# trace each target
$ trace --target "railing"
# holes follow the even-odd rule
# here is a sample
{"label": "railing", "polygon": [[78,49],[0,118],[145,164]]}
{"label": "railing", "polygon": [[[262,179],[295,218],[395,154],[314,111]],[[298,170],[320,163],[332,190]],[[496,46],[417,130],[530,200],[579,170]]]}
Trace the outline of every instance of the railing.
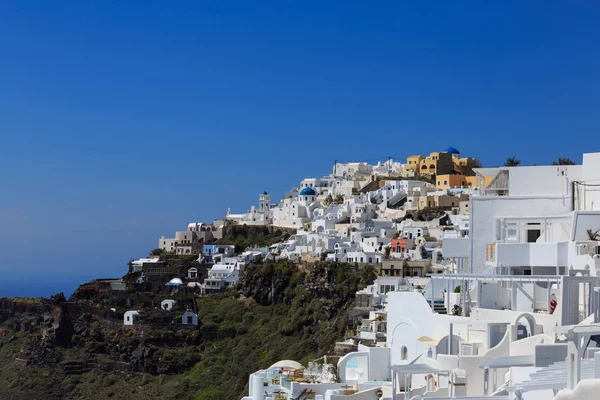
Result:
{"label": "railing", "polygon": [[486,247],[486,261],[490,261],[491,262],[495,261],[496,253],[496,244],[494,243],[490,244],[487,244]]}

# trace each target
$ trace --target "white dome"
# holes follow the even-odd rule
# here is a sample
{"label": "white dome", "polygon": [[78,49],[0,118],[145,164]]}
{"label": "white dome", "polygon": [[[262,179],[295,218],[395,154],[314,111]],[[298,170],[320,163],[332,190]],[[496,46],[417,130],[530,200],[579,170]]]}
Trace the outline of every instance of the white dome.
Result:
{"label": "white dome", "polygon": [[198,282],[189,282],[187,285],[187,287],[201,287],[201,284]]}
{"label": "white dome", "polygon": [[304,367],[299,363],[295,361],[291,360],[282,360],[270,366],[269,369],[276,368],[288,368],[293,370],[296,369],[304,369]]}
{"label": "white dome", "polygon": [[170,280],[169,283],[174,284],[181,284],[179,285],[183,284],[182,280],[179,278],[174,278]]}

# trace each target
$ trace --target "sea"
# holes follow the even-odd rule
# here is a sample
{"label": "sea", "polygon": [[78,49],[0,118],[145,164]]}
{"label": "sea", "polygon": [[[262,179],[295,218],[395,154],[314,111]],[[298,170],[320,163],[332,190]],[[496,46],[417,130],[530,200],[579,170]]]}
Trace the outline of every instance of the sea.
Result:
{"label": "sea", "polygon": [[84,278],[54,278],[50,277],[44,278],[36,278],[35,276],[21,277],[4,277],[0,276],[0,298],[5,297],[42,297],[47,298],[55,294],[62,292],[65,296],[68,299],[78,287],[78,286],[91,280]]}

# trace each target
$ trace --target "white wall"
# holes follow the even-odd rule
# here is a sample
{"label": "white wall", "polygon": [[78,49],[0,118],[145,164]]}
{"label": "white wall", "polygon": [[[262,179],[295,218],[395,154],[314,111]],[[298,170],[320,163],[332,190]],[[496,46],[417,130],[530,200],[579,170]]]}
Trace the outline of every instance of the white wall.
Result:
{"label": "white wall", "polygon": [[509,192],[510,196],[537,195],[556,195],[569,197],[571,190],[570,182],[574,180],[580,180],[582,176],[582,165],[576,165],[574,166],[529,166],[502,168],[509,170]]}
{"label": "white wall", "polygon": [[386,381],[391,379],[390,362],[390,348],[369,348],[369,376],[368,374],[369,381]]}
{"label": "white wall", "polygon": [[442,253],[445,258],[469,258],[469,238],[449,238],[447,239],[443,239],[442,244]]}
{"label": "white wall", "polygon": [[[600,391],[600,379],[590,380],[582,381],[578,383],[574,390],[570,391],[565,389],[561,391],[556,395],[555,400],[588,400],[597,399]],[[525,399],[530,400],[527,396]]]}
{"label": "white wall", "polygon": [[563,215],[569,213],[571,206],[570,201],[561,197],[524,197],[502,196],[472,196],[470,200],[470,246],[470,267],[474,273],[483,273],[486,269],[486,245],[494,242],[494,217],[537,217]]}
{"label": "white wall", "polygon": [[479,307],[486,308],[501,309],[510,307],[511,296],[511,292],[503,287],[499,284],[494,282],[479,282],[478,285],[482,285],[481,290],[481,295],[478,302]]}
{"label": "white wall", "polygon": [[[582,180],[590,184],[598,184],[600,181],[600,153],[589,153],[583,155],[583,167]],[[587,210],[600,210],[600,191],[598,191],[598,187],[581,187],[581,195],[585,190],[585,208]]]}
{"label": "white wall", "polygon": [[[429,345],[416,340],[422,336],[428,336],[432,338],[441,338],[449,334],[449,326],[451,322],[464,321],[468,318],[433,313],[423,294],[416,292],[389,292],[388,296],[387,333],[387,343],[391,350],[391,365],[398,365],[407,364],[418,356],[428,351]],[[465,327],[457,323],[454,327],[453,334],[466,338]],[[401,351],[403,345],[407,347],[407,360],[401,360]]]}
{"label": "white wall", "polygon": [[[572,230],[571,239],[575,241],[585,241],[589,240],[589,237],[587,233],[588,228],[594,232],[600,229],[600,211],[580,211],[574,213],[573,224]],[[600,199],[597,203],[598,208],[600,208]]]}

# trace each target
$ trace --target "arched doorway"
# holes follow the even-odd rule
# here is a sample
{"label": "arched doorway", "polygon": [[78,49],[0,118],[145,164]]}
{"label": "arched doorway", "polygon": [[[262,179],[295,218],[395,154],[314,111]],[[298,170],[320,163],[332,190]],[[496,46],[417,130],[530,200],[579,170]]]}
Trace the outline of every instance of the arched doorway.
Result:
{"label": "arched doorway", "polygon": [[513,323],[515,336],[514,335],[515,340],[520,340],[529,337],[536,335],[535,328],[535,321],[534,317],[530,314],[521,314],[515,319]]}

